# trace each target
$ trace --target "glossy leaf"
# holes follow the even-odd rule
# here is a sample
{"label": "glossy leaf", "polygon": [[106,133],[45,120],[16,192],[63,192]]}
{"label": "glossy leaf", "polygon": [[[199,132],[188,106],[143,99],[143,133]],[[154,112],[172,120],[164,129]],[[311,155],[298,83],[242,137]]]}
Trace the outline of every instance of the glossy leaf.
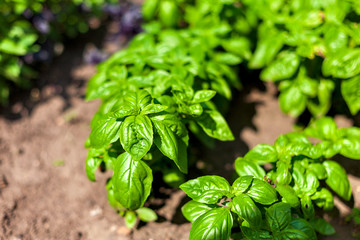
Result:
{"label": "glossy leaf", "polygon": [[265,177],[265,172],[263,168],[259,165],[256,163],[252,161],[249,161],[246,159],[240,157],[235,160],[235,169],[238,175],[240,176],[244,176],[248,175],[253,176],[259,179],[263,179],[264,175]]}
{"label": "glossy leaf", "polygon": [[276,190],[269,184],[261,180],[254,178],[250,189],[245,193],[250,196],[254,201],[264,205],[269,205],[277,201],[278,199]]}
{"label": "glossy leaf", "polygon": [[253,176],[240,176],[240,177],[236,179],[232,185],[231,190],[233,194],[237,196],[240,195],[248,189],[251,185],[253,180]]}
{"label": "glossy leaf", "polygon": [[228,208],[214,208],[196,219],[191,228],[190,233],[189,240],[217,239],[226,240],[230,239],[231,229],[233,225],[233,221],[232,216]]}
{"label": "glossy leaf", "polygon": [[209,205],[192,200],[188,202],[181,208],[181,209],[184,216],[188,221],[193,222],[199,217],[203,215],[210,210],[214,208],[210,206]]}
{"label": "glossy leaf", "polygon": [[343,97],[347,104],[352,115],[356,115],[359,112],[360,108],[360,77],[359,75],[357,76],[346,80],[342,80],[341,85],[341,92]]}
{"label": "glossy leaf", "polygon": [[90,141],[92,146],[96,148],[100,148],[108,146],[110,143],[114,142],[119,138],[119,134],[118,133],[122,122],[117,120],[116,118],[110,117],[106,117],[108,118],[101,119],[96,122],[90,134]]}
{"label": "glossy leaf", "polygon": [[140,208],[135,211],[140,220],[146,222],[155,221],[157,220],[157,216],[155,212],[151,209],[149,208],[143,207],[141,208]]}
{"label": "glossy leaf", "polygon": [[243,194],[236,196],[232,201],[232,206],[231,210],[247,221],[250,225],[252,227],[257,228],[261,225],[262,217],[261,213],[259,209],[251,198],[245,194]]}
{"label": "glossy leaf", "polygon": [[272,145],[264,144],[258,144],[247,153],[244,157],[244,159],[251,161],[254,161],[260,164],[263,164],[269,162],[275,162],[277,159],[277,154],[276,150]]}
{"label": "glossy leaf", "polygon": [[134,159],[129,153],[123,153],[117,158],[114,169],[114,174],[112,179],[113,183],[113,187],[115,194],[116,199],[127,209],[134,210],[142,207],[150,193],[153,179],[152,172],[148,165],[143,161]]}
{"label": "glossy leaf", "polygon": [[213,204],[217,203],[219,199],[230,194],[231,189],[229,184],[226,179],[218,176],[203,176],[189,181],[181,185],[180,188],[191,198],[196,201],[209,204]]}
{"label": "glossy leaf", "polygon": [[120,136],[120,141],[125,151],[129,153],[137,160],[141,159],[150,149],[152,145],[153,141],[153,129],[152,124],[150,120],[147,116],[137,115],[139,116],[130,116],[125,119],[120,128],[119,134]]}
{"label": "glossy leaf", "polygon": [[133,229],[136,223],[137,219],[135,212],[131,211],[127,211],[125,215],[125,223],[127,227],[127,228],[131,229],[132,227]]}
{"label": "glossy leaf", "polygon": [[299,218],[292,220],[289,225],[290,226],[295,229],[299,230],[303,233],[306,234],[307,238],[304,239],[313,240],[317,240],[317,236],[313,227],[310,223],[303,219]]}
{"label": "glossy leaf", "polygon": [[270,228],[273,232],[279,232],[286,228],[291,221],[291,208],[289,204],[280,202],[274,204],[267,209],[266,212],[265,216],[268,224]]}
{"label": "glossy leaf", "polygon": [[328,177],[325,181],[328,186],[341,197],[346,200],[350,200],[351,196],[351,188],[349,180],[348,180],[346,172],[344,168],[336,162],[335,161],[331,161],[327,160],[329,161],[324,161],[323,164],[327,172]]}
{"label": "glossy leaf", "polygon": [[292,208],[298,208],[300,205],[300,201],[294,190],[291,186],[287,185],[280,185],[278,184],[275,188],[282,198],[283,197],[286,200],[283,202],[289,203]]}

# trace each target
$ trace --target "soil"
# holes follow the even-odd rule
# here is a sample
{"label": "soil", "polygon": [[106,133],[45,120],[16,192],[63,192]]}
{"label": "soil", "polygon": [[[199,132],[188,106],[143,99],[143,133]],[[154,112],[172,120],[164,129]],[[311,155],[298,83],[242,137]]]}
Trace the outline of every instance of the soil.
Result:
{"label": "soil", "polygon": [[[96,71],[94,66],[84,64],[82,60],[85,47],[89,41],[104,49],[115,49],[124,45],[125,41],[114,47],[107,37],[110,33],[104,28],[69,43],[63,54],[59,57],[40,75],[39,82],[44,83],[29,93],[18,97],[8,109],[3,109],[0,122],[0,240],[100,240],[177,240],[188,239],[191,224],[186,222],[180,211],[181,206],[187,199],[182,191],[161,187],[158,191],[162,198],[155,198],[151,202],[160,217],[157,222],[142,224],[135,230],[131,231],[126,228],[123,220],[107,203],[105,184],[111,173],[96,173],[97,182],[90,182],[85,173],[85,160],[87,153],[84,143],[90,132],[89,124],[100,103],[99,101],[85,102],[84,95],[87,81]],[[293,130],[294,119],[283,114],[279,108],[276,96],[276,88],[269,84],[260,89],[248,86],[240,93],[236,95],[232,104],[228,120],[237,140],[231,142],[218,142],[214,149],[198,149],[197,155],[201,164],[196,165],[206,174],[220,174],[230,180],[234,172],[233,163],[235,158],[243,155],[251,148],[260,143],[272,144],[279,135]],[[344,223],[343,217],[350,212],[349,206],[360,206],[360,174],[358,162],[346,159],[339,159],[348,171],[354,195],[352,202],[345,204],[336,200],[339,209],[326,216],[336,227],[337,234],[323,239],[351,239],[352,226]],[[337,122],[342,126],[350,126],[352,121],[343,117],[336,117]]]}

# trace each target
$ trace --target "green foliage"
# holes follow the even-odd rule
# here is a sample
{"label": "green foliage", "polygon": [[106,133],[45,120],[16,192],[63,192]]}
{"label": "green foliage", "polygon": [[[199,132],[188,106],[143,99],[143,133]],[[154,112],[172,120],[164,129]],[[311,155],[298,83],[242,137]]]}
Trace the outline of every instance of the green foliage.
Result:
{"label": "green foliage", "polygon": [[253,54],[248,64],[250,69],[262,69],[260,77],[263,81],[273,81],[279,85],[280,94],[279,98],[281,109],[292,116],[297,117],[307,109],[311,112],[314,117],[320,117],[326,115],[330,108],[333,97],[341,94],[353,116],[360,110],[359,98],[360,48],[360,38],[357,20],[360,14],[358,4],[354,1],[344,1],[340,0],[328,1],[303,1],[293,0],[289,1],[253,0],[244,0],[243,5],[243,11],[253,13],[246,15],[248,19],[255,19],[256,24],[254,28],[257,32],[257,38],[253,38],[257,43]]}

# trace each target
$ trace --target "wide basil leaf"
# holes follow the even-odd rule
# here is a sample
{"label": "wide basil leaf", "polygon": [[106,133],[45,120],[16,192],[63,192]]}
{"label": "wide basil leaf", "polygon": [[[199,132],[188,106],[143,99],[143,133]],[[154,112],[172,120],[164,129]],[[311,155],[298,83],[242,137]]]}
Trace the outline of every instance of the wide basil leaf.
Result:
{"label": "wide basil leaf", "polygon": [[283,112],[287,114],[289,114],[294,117],[298,117],[305,110],[307,98],[306,97],[298,87],[294,85],[293,85],[285,90],[281,91],[279,98],[280,107]]}
{"label": "wide basil leaf", "polygon": [[302,190],[302,191],[308,194],[309,195],[311,195],[316,192],[318,187],[319,187],[320,183],[317,178],[315,174],[311,171],[307,171],[305,175],[305,185]]}
{"label": "wide basil leaf", "polygon": [[340,140],[341,147],[340,150],[340,154],[346,157],[353,159],[360,160],[360,138],[350,138],[346,139],[347,138]]}
{"label": "wide basil leaf", "polygon": [[328,186],[341,197],[346,200],[350,200],[351,196],[351,187],[345,170],[341,165],[334,161],[331,161],[327,160],[329,161],[324,161],[323,164],[327,172],[328,177],[325,181]]}
{"label": "wide basil leaf", "polygon": [[192,103],[199,103],[206,102],[210,100],[216,95],[216,91],[210,90],[201,90],[196,92],[195,92],[194,96],[192,100]]}
{"label": "wide basil leaf", "polygon": [[274,61],[267,67],[261,72],[260,77],[263,81],[277,81],[291,78],[296,72],[299,67],[300,63],[300,59],[298,55],[295,53],[291,51],[284,51],[279,53],[277,59]]}
{"label": "wide basil leaf", "polygon": [[94,127],[91,132],[90,135],[90,139],[91,145],[95,148],[100,148],[108,146],[110,143],[114,142],[119,138],[119,134],[118,134],[120,126],[121,126],[122,122],[117,120],[116,118],[110,117],[106,117],[108,118],[101,119],[94,123]]}
{"label": "wide basil leaf", "polygon": [[268,183],[258,179],[254,178],[252,184],[250,188],[246,193],[248,195],[256,202],[266,205],[269,205],[277,201],[278,199],[276,190],[269,184]]}
{"label": "wide basil leaf", "polygon": [[253,179],[253,176],[240,176],[240,177],[236,179],[232,185],[231,190],[234,195],[239,195],[246,191],[252,183]]}
{"label": "wide basil leaf", "polygon": [[217,239],[226,240],[230,239],[231,229],[233,225],[233,221],[231,213],[228,208],[223,207],[221,208],[215,208],[208,211],[200,217],[197,218],[191,227],[189,239],[190,240]]}
{"label": "wide basil leaf", "polygon": [[103,159],[89,156],[86,160],[86,172],[87,176],[90,181],[95,181],[95,172],[98,168],[100,165]]}
{"label": "wide basil leaf", "polygon": [[140,220],[146,222],[155,221],[157,220],[157,216],[155,212],[151,209],[149,208],[143,207],[141,208],[140,208],[135,211]]}
{"label": "wide basil leaf", "polygon": [[129,92],[124,95],[124,102],[132,109],[136,109],[137,114],[138,113],[142,110],[143,110],[150,104],[151,104],[152,99],[150,95],[147,91],[143,90],[139,90],[135,92]]}
{"label": "wide basil leaf", "polygon": [[308,136],[316,138],[323,140],[336,140],[337,136],[337,126],[335,121],[330,117],[326,117],[315,120],[311,123],[309,127],[307,127],[304,131],[304,133]]}
{"label": "wide basil leaf", "polygon": [[276,188],[275,188],[279,194],[283,197],[283,201],[287,203],[289,203],[292,208],[298,208],[300,205],[300,201],[296,193],[292,187],[288,185],[281,185],[277,184]]}
{"label": "wide basil leaf", "polygon": [[142,109],[141,114],[145,115],[148,114],[152,114],[161,112],[167,109],[168,107],[164,105],[158,104],[150,104],[148,105]]}
{"label": "wide basil leaf", "polygon": [[255,204],[253,200],[248,196],[244,194],[242,194],[232,199],[232,206],[231,210],[247,221],[250,225],[252,227],[257,228],[261,227],[262,215],[259,209]]}
{"label": "wide basil leaf", "polygon": [[212,175],[214,176],[207,176],[199,177],[195,179],[189,181],[181,185],[180,184],[180,188],[191,198],[196,201],[209,204],[213,204],[217,203],[219,199],[230,194],[231,189],[229,184],[227,180],[221,177]]}
{"label": "wide basil leaf", "polygon": [[198,124],[199,124],[206,134],[207,134],[211,137],[218,139],[222,141],[230,141],[234,140],[234,137],[228,125],[223,117],[218,111],[214,110],[204,110],[203,114],[195,119]]}
{"label": "wide basil leaf", "polygon": [[241,176],[249,175],[257,178],[262,179],[265,175],[266,174],[263,168],[258,164],[253,161],[249,161],[246,159],[240,157],[235,160],[235,169],[238,175]]}
{"label": "wide basil leaf", "polygon": [[321,188],[321,189],[311,196],[311,198],[315,203],[318,207],[322,208],[326,211],[333,209],[334,205],[334,201],[332,193],[327,189],[325,188]]}
{"label": "wide basil leaf", "polygon": [[134,159],[130,154],[125,152],[118,157],[115,164],[113,177],[112,179],[113,183],[113,187],[115,194],[116,200],[127,209],[134,210],[142,207],[150,193],[153,179],[152,172],[149,166],[143,161]]}
{"label": "wide basil leaf", "polygon": [[299,230],[305,234],[306,234],[307,238],[304,239],[311,240],[317,240],[317,236],[313,227],[310,223],[303,219],[299,218],[292,220],[289,225],[291,227]]}
{"label": "wide basil leaf", "polygon": [[316,218],[312,220],[311,219],[310,223],[316,231],[323,235],[332,235],[336,232],[332,225],[325,220],[321,218]]}
{"label": "wide basil leaf", "polygon": [[194,201],[195,200],[190,200],[192,201],[187,202],[181,209],[184,216],[188,221],[193,222],[199,217],[201,216],[210,210],[214,208],[206,204]]}
{"label": "wide basil leaf", "polygon": [[360,75],[350,79],[344,80],[342,80],[341,85],[341,92],[343,97],[347,104],[352,115],[354,115],[358,113],[360,109]]}
{"label": "wide basil leaf", "polygon": [[276,162],[277,160],[277,154],[276,150],[272,145],[264,144],[258,144],[252,149],[244,156],[244,159],[251,161],[254,161],[260,164],[264,164],[270,162]]}
{"label": "wide basil leaf", "polygon": [[290,204],[281,202],[274,204],[267,209],[265,215],[268,224],[272,232],[279,232],[286,228],[289,224],[291,221],[291,208]]}
{"label": "wide basil leaf", "polygon": [[291,180],[292,180],[292,176],[290,171],[288,170],[291,169],[291,165],[287,163],[280,161],[279,160],[276,164],[276,170],[275,175],[276,177],[275,182],[277,182],[279,184],[290,184]]}
{"label": "wide basil leaf", "polygon": [[130,116],[125,119],[120,128],[120,132],[119,133],[120,137],[120,141],[125,151],[129,153],[137,160],[141,159],[150,149],[152,145],[153,141],[153,128],[150,119],[146,116],[140,115],[135,116]]}
{"label": "wide basil leaf", "polygon": [[319,163],[313,163],[308,165],[307,171],[314,173],[317,179],[321,180],[326,179],[327,175],[327,174],[326,170],[323,164]]}
{"label": "wide basil leaf", "polygon": [[344,79],[354,77],[360,73],[360,49],[356,48],[357,49],[345,49],[334,54],[325,59],[322,66],[322,71],[324,76],[328,76],[332,75],[333,77],[340,78]]}
{"label": "wide basil leaf", "polygon": [[272,240],[274,239],[270,232],[263,230],[250,228],[248,227],[243,226],[239,227],[241,228],[243,235],[247,238],[245,239],[256,240]]}
{"label": "wide basil leaf", "polygon": [[280,236],[285,240],[309,240],[309,238],[305,233],[300,230],[296,229],[290,229],[290,228],[282,231],[279,235]]}
{"label": "wide basil leaf", "polygon": [[170,127],[165,124],[161,121],[155,121],[153,120],[152,122],[154,126],[155,130],[155,135],[154,142],[155,144],[163,154],[173,160],[181,171],[185,173],[187,173],[187,165],[186,150],[184,156],[184,152],[180,152],[179,141],[181,141],[177,135],[172,131]]}

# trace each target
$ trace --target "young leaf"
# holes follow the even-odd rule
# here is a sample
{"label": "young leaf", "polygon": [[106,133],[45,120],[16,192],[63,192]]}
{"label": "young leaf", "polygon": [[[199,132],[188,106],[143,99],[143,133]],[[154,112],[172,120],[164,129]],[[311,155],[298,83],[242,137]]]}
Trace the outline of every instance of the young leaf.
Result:
{"label": "young leaf", "polygon": [[296,193],[292,187],[288,185],[281,185],[277,184],[276,188],[275,188],[280,195],[284,198],[286,203],[289,203],[292,208],[298,208],[300,205],[300,201],[296,194]]}
{"label": "young leaf", "polygon": [[269,205],[277,201],[278,199],[276,190],[269,184],[261,180],[254,178],[250,189],[245,193],[250,196],[254,201],[264,205]]}
{"label": "young leaf", "polygon": [[293,85],[292,86],[285,90],[280,93],[279,100],[281,110],[285,113],[289,114],[293,117],[298,117],[305,110],[306,106],[306,97],[297,86]]}
{"label": "young leaf", "polygon": [[216,92],[212,90],[201,90],[196,92],[195,92],[194,96],[192,100],[192,103],[199,103],[206,102],[212,99],[216,94]]}
{"label": "young leaf", "polygon": [[127,228],[131,229],[135,226],[137,219],[135,212],[131,211],[127,211],[125,215],[125,223],[127,227]]}
{"label": "young leaf", "polygon": [[203,114],[195,119],[196,121],[209,136],[218,139],[222,141],[230,141],[234,140],[234,137],[230,129],[222,115],[219,112],[215,110],[204,110]]}
{"label": "young leaf", "polygon": [[86,160],[86,172],[87,176],[90,181],[95,181],[95,172],[98,168],[100,165],[102,161],[102,159],[94,157],[88,157]]}
{"label": "young leaf", "polygon": [[158,104],[150,104],[148,105],[142,109],[141,114],[145,115],[149,114],[153,114],[161,112],[166,110],[168,107],[164,105]]}
{"label": "young leaf", "polygon": [[247,190],[252,183],[253,179],[253,176],[241,176],[235,180],[231,188],[232,193],[236,196],[240,195]]}
{"label": "young leaf", "polygon": [[356,115],[359,112],[360,108],[360,75],[358,75],[353,78],[345,80],[342,80],[341,85],[341,92],[343,97],[347,104],[352,115]]}
{"label": "young leaf", "polygon": [[266,211],[265,216],[268,224],[272,232],[279,232],[286,228],[289,224],[291,221],[291,208],[289,204],[287,203],[279,202],[269,207]]}
{"label": "young leaf", "polygon": [[334,161],[330,161],[328,160],[323,162],[323,164],[327,172],[328,177],[325,181],[328,186],[341,197],[347,201],[349,201],[351,197],[351,187],[345,170],[341,165]]}
{"label": "young leaf", "polygon": [[196,219],[191,228],[190,233],[189,240],[217,239],[226,240],[230,239],[231,229],[233,225],[233,221],[232,216],[228,208],[223,207],[221,208],[215,208],[206,212],[206,213]]}
{"label": "young leaf", "polygon": [[263,168],[253,161],[249,161],[246,159],[240,157],[235,160],[235,169],[237,173],[239,176],[243,176],[248,175],[253,176],[259,179],[263,179],[263,178],[265,175],[266,174]]}
{"label": "young leaf", "polygon": [[347,138],[349,139],[344,139],[340,140],[341,147],[340,148],[340,154],[346,157],[359,160],[360,158],[360,139],[358,138]]}
{"label": "young leaf", "polygon": [[114,142],[119,138],[119,134],[118,134],[120,126],[121,126],[122,122],[117,120],[116,118],[110,117],[106,117],[108,118],[101,119],[96,122],[90,134],[90,139],[91,145],[95,148],[100,148],[108,146],[110,143]]}
{"label": "young leaf", "polygon": [[114,174],[112,179],[113,183],[113,187],[115,194],[116,199],[126,208],[130,210],[134,210],[142,207],[150,193],[153,179],[152,172],[148,165],[143,161],[134,159],[129,153],[125,152],[118,157],[115,164],[114,170]]}
{"label": "young leaf", "polygon": [[157,219],[157,215],[152,209],[144,207],[143,207],[136,210],[135,211],[137,214],[140,220],[144,222],[156,221]]}
{"label": "young leaf", "polygon": [[251,198],[245,194],[241,194],[233,198],[231,210],[247,221],[250,225],[251,227],[258,228],[261,226],[262,216],[260,211]]}
{"label": "young leaf", "polygon": [[187,220],[193,223],[197,218],[203,215],[210,210],[214,208],[209,206],[209,205],[192,200],[188,202],[181,208],[181,209],[184,216]]}
{"label": "young leaf", "polygon": [[264,164],[270,162],[276,162],[277,160],[277,154],[276,150],[272,145],[264,144],[258,144],[245,155],[244,158],[245,159],[247,160],[256,162],[260,164]]}
{"label": "young leaf", "polygon": [[208,204],[213,204],[217,203],[219,199],[230,194],[231,189],[229,184],[226,179],[218,176],[212,175],[214,176],[207,176],[199,177],[195,179],[189,181],[181,185],[180,184],[180,188],[191,198],[196,201]]}
{"label": "young leaf", "polygon": [[135,116],[130,116],[125,119],[120,128],[119,134],[120,136],[120,141],[125,151],[129,153],[137,160],[141,159],[150,149],[152,145],[153,141],[153,128],[150,119],[146,116],[140,115]]}
{"label": "young leaf", "polygon": [[319,207],[324,209],[325,211],[329,211],[333,209],[334,205],[334,201],[332,193],[329,190],[325,188],[321,188],[320,191],[318,191],[313,195],[311,197],[312,200],[314,200],[315,204]]}

